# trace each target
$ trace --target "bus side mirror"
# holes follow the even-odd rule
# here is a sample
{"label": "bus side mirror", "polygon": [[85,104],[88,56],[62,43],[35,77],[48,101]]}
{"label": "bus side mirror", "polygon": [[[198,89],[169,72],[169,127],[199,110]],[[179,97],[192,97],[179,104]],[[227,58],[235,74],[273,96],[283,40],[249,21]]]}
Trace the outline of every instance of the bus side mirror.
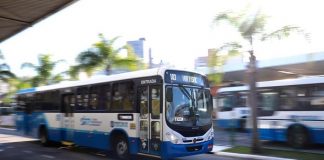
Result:
{"label": "bus side mirror", "polygon": [[173,100],[173,94],[172,87],[168,87],[166,90],[166,98],[167,102],[172,102]]}

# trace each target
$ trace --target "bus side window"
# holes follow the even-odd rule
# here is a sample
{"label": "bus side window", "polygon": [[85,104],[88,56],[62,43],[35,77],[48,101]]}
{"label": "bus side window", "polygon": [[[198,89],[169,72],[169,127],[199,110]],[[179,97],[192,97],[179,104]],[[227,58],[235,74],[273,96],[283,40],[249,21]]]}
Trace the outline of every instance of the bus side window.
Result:
{"label": "bus side window", "polygon": [[82,111],[87,109],[88,105],[89,98],[88,95],[88,88],[86,87],[82,87],[77,89],[76,100],[76,105],[77,110]]}
{"label": "bus side window", "polygon": [[262,111],[272,111],[276,110],[278,102],[278,93],[274,91],[268,91],[260,93],[260,106]]}
{"label": "bus side window", "polygon": [[322,86],[318,86],[320,87],[314,87],[311,92],[311,97],[310,104],[312,108],[312,110],[323,110],[324,108],[324,87]]}
{"label": "bus side window", "polygon": [[99,99],[100,91],[100,87],[96,86],[94,86],[90,88],[90,95],[89,106],[89,110],[98,110],[99,108]]}
{"label": "bus side window", "polygon": [[33,102],[34,94],[27,94],[26,97],[26,104],[25,111],[27,114],[31,114],[33,111]]}
{"label": "bus side window", "polygon": [[105,107],[105,110],[110,111],[111,107],[111,88],[109,84],[108,84],[103,87],[104,89],[102,96],[103,96],[102,99],[103,106]]}
{"label": "bus side window", "polygon": [[16,110],[19,111],[23,111],[25,109],[26,105],[26,97],[23,95],[19,95],[17,98],[17,106]]}
{"label": "bus side window", "polygon": [[112,109],[114,111],[132,111],[134,107],[134,84],[132,81],[130,82],[119,83],[113,84],[113,88]]}
{"label": "bus side window", "polygon": [[290,88],[285,88],[281,90],[280,97],[280,109],[283,110],[293,110],[297,107],[295,102],[296,96],[296,91],[294,89]]}
{"label": "bus side window", "polygon": [[57,90],[53,91],[51,92],[50,101],[51,105],[52,103],[53,110],[59,110],[60,106],[59,108],[60,104],[59,99],[59,91]]}

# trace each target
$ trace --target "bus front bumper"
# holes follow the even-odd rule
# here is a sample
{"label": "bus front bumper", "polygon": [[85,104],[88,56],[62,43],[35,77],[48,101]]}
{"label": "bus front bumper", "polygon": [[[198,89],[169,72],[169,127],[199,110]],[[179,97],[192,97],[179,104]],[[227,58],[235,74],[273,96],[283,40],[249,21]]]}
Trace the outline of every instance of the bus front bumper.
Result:
{"label": "bus front bumper", "polygon": [[167,142],[163,142],[162,147],[162,151],[163,151],[162,155],[163,159],[168,158],[178,157],[194,155],[199,154],[207,153],[211,151],[213,147],[213,139],[211,139],[211,140],[199,143],[191,144],[174,144],[168,141]]}

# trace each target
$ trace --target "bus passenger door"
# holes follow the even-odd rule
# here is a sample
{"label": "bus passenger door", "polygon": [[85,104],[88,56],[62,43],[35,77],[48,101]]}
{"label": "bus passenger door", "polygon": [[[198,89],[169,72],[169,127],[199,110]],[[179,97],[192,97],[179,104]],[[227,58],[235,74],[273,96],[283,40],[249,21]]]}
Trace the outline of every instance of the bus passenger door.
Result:
{"label": "bus passenger door", "polygon": [[72,94],[64,94],[66,95],[62,95],[62,108],[61,110],[63,114],[62,123],[62,129],[63,127],[62,136],[62,140],[64,141],[68,141],[72,142],[73,141],[74,131],[74,119],[73,115],[75,102],[74,95]]}
{"label": "bus passenger door", "polygon": [[139,120],[140,128],[140,134],[139,132],[140,137],[139,150],[142,153],[152,154],[156,155],[160,155],[161,141],[161,130],[162,126],[161,121],[161,95],[161,86],[157,85],[153,85],[155,86],[142,86],[138,88],[139,101],[138,105],[140,112]]}

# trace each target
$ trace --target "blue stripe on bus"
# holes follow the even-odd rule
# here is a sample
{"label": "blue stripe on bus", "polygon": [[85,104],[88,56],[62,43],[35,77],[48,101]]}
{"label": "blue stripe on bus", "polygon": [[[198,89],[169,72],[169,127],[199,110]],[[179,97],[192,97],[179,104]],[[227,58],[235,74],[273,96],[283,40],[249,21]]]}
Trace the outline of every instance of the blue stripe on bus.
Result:
{"label": "blue stripe on bus", "polygon": [[[213,145],[213,140],[195,144],[173,144],[170,142],[161,142],[161,151],[155,152],[150,152],[150,154],[158,155],[165,159],[172,157],[187,156],[192,155],[209,152],[208,145]],[[73,130],[73,140],[75,144],[82,146],[91,147],[99,149],[107,150],[111,150],[110,134],[112,132],[104,132],[84,130]],[[49,139],[53,141],[59,142],[63,140],[64,136],[63,135],[66,130],[68,129],[64,128],[54,128],[50,127],[45,117],[44,113],[32,113],[31,115],[27,115],[23,113],[17,113],[17,115],[29,117],[31,121],[27,124],[30,128],[30,132],[27,134],[34,137],[38,137],[39,126],[43,124],[47,127]],[[139,153],[140,141],[139,137],[127,137],[129,144],[129,150],[131,154],[135,154]],[[17,128],[21,128],[18,130],[24,132],[26,124],[23,124],[23,118],[22,121],[17,121]],[[194,147],[198,146],[203,147],[197,151],[188,151],[187,148]]]}
{"label": "blue stripe on bus", "polygon": [[[285,142],[286,140],[287,142],[287,129],[259,129],[260,137],[261,140],[279,141]],[[324,128],[308,128],[308,132],[312,143],[324,144]]]}
{"label": "blue stripe on bus", "polygon": [[35,92],[36,90],[36,88],[29,88],[27,89],[22,89],[18,91],[17,90],[17,94],[21,94]]}
{"label": "blue stripe on bus", "polygon": [[[188,156],[197,154],[201,154],[209,152],[208,145],[213,145],[213,139],[211,140],[199,143],[193,144],[174,144],[168,141],[162,142],[162,155],[161,155],[163,159],[167,159],[173,157],[177,157]],[[189,151],[186,149],[191,148],[198,147],[200,146],[203,147],[199,150],[195,151]]]}
{"label": "blue stripe on bus", "polygon": [[240,119],[219,119],[217,120],[216,121],[216,126],[220,128],[226,128],[224,129],[233,128],[241,128]]}

